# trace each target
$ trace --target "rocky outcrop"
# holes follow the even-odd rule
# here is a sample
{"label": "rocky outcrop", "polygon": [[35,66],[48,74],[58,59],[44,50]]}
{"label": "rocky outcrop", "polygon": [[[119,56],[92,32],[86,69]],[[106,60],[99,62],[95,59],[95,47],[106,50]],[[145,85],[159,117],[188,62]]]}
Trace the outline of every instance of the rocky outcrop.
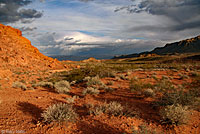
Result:
{"label": "rocky outcrop", "polygon": [[39,51],[36,47],[32,46],[30,41],[26,38],[22,36],[22,32],[20,30],[7,26],[0,24],[0,67],[22,67],[34,69],[57,68],[62,68],[63,66],[58,60],[48,57],[39,52]]}

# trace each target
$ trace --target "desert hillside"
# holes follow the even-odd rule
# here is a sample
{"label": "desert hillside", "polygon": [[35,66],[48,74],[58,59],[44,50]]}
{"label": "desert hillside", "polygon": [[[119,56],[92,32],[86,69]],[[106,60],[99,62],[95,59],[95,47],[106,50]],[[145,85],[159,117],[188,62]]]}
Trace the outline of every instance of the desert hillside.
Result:
{"label": "desert hillside", "polygon": [[173,53],[195,53],[200,52],[200,36],[199,36],[192,38],[188,39],[173,43],[167,44],[163,47],[156,48],[152,51],[151,52],[151,53],[155,53],[160,55],[164,54]]}
{"label": "desert hillside", "polygon": [[20,30],[12,28],[12,27],[0,24],[0,68],[3,69],[11,69],[13,68],[22,67],[26,69],[39,69],[41,70],[47,68],[61,68],[62,66],[60,62],[52,58],[46,56],[39,52],[39,50],[33,46],[32,46],[30,41],[24,37],[23,38],[22,33]]}
{"label": "desert hillside", "polygon": [[126,58],[141,57],[151,57],[157,55],[173,54],[177,53],[181,54],[188,53],[199,53],[200,51],[200,34],[199,36],[192,38],[184,40],[177,42],[167,44],[163,47],[156,47],[154,50],[150,51],[143,52],[139,53],[131,54],[127,55],[115,56],[114,59]]}

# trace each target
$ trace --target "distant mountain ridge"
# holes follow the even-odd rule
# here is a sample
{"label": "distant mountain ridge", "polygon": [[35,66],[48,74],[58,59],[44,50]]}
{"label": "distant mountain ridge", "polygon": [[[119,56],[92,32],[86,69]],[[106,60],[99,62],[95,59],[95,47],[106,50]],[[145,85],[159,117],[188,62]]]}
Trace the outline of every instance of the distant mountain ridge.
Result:
{"label": "distant mountain ridge", "polygon": [[168,44],[167,44],[163,47],[158,47],[151,51],[144,52],[140,53],[132,54],[127,55],[115,56],[114,59],[123,58],[127,58],[138,57],[142,56],[161,55],[177,53],[195,53],[200,52],[200,34],[199,36],[192,38],[184,40],[181,41]]}

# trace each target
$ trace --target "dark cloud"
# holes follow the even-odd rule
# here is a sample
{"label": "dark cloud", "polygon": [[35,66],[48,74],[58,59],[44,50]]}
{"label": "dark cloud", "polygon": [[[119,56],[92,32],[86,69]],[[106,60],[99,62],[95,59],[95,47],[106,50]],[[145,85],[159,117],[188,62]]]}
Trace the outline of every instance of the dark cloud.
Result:
{"label": "dark cloud", "polygon": [[[122,10],[126,10],[130,13],[137,13],[146,12],[150,14],[159,16],[160,15],[170,18],[173,22],[174,20],[174,26],[169,27],[169,26],[165,28],[169,28],[166,30],[178,31],[194,28],[200,27],[200,5],[200,1],[198,0],[144,0],[139,3],[140,4],[135,5],[123,6],[125,7],[118,8],[114,11],[117,12]],[[199,20],[196,19],[198,18]]]}
{"label": "dark cloud", "polygon": [[0,0],[0,22],[5,24],[9,23],[13,23],[19,21],[21,21],[23,23],[28,23],[32,22],[32,20],[36,18],[40,18],[42,16],[42,12],[40,12],[34,9],[24,9],[23,7],[32,3],[32,0]]}
{"label": "dark cloud", "polygon": [[65,37],[64,40],[73,40],[74,38],[69,37]]}
{"label": "dark cloud", "polygon": [[157,41],[135,40],[125,40],[120,42],[116,42],[96,43],[81,43],[69,37],[65,37],[65,38],[60,40],[56,40],[55,35],[51,33],[47,33],[37,38],[37,41],[39,42],[34,42],[35,45],[36,43],[39,50],[47,55],[89,55],[87,56],[98,55],[107,54],[114,55],[118,55],[130,53],[135,53],[144,51],[148,50],[152,50],[155,46],[161,46],[163,42]]}

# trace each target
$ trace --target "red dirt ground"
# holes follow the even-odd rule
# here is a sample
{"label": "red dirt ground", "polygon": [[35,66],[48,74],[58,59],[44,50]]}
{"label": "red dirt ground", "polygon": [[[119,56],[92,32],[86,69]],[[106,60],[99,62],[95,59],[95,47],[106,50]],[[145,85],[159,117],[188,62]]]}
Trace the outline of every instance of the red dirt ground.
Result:
{"label": "red dirt ground", "polygon": [[[39,88],[35,90],[22,91],[21,89],[16,89],[11,87],[8,81],[6,85],[6,80],[2,79],[0,82],[5,84],[2,85],[2,89],[0,91],[0,100],[2,101],[0,105],[0,130],[3,132],[2,130],[9,132],[17,133],[17,131],[27,133],[36,133],[40,134],[44,133],[51,134],[71,134],[120,134],[124,133],[131,134],[132,129],[138,129],[138,126],[144,123],[146,123],[148,127],[152,128],[156,128],[157,132],[184,134],[200,134],[200,112],[194,111],[193,112],[191,119],[187,125],[178,126],[173,129],[163,125],[160,125],[158,111],[151,106],[152,98],[143,98],[140,96],[136,96],[134,93],[130,92],[128,80],[123,80],[117,81],[112,78],[106,78],[102,80],[105,84],[108,81],[113,81],[114,83],[111,87],[117,89],[111,93],[106,93],[103,91],[98,95],[88,95],[84,97],[81,93],[84,88],[78,85],[73,86],[70,95],[60,94],[55,93],[51,89]],[[79,118],[76,123],[60,124],[53,123],[49,124],[45,124],[41,122],[41,114],[49,105],[61,102],[67,103],[66,97],[67,99],[75,95],[79,96],[79,97],[74,104],[74,107],[79,115]],[[107,102],[114,101],[120,102],[122,105],[126,105],[135,112],[136,110],[139,117],[124,117],[126,116],[117,117],[105,115],[105,114],[97,116],[88,115],[87,110],[83,105],[90,103],[96,104],[105,102],[105,99]],[[142,80],[149,82],[154,82],[153,78],[147,78],[147,75],[156,74],[158,78],[164,75],[170,74],[174,78],[173,82],[177,84],[181,84],[187,82],[191,82],[191,79],[187,79],[181,80],[178,79],[178,73],[173,73],[169,71],[134,71],[130,77],[136,76]]]}

